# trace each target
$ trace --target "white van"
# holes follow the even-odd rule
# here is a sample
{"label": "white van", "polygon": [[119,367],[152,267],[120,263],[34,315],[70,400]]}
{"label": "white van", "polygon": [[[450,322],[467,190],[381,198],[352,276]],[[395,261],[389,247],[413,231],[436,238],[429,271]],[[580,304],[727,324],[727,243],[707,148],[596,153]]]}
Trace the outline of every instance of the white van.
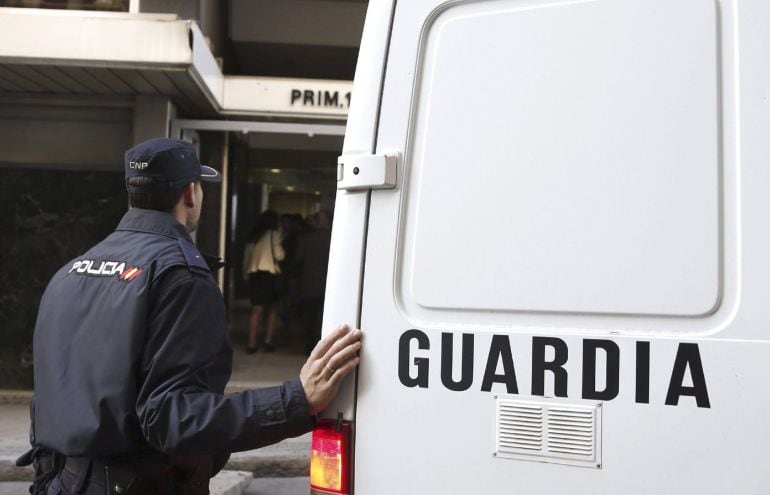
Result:
{"label": "white van", "polygon": [[405,494],[652,495],[769,494],[770,486],[770,0],[370,0],[339,175],[324,323],[326,329],[341,321],[356,322],[365,332],[360,370],[328,410],[313,442],[311,483],[315,493]]}

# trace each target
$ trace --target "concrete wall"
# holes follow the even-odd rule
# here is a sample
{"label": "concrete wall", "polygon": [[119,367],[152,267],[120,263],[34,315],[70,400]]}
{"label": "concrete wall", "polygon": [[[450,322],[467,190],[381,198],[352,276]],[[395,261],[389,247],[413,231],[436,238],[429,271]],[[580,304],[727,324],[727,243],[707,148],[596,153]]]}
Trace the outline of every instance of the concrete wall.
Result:
{"label": "concrete wall", "polygon": [[0,98],[0,167],[27,167],[51,169],[111,171],[123,172],[123,152],[133,145],[148,138],[168,135],[169,123],[175,112],[173,104],[165,97],[140,96],[135,98],[114,99],[110,98],[93,99],[49,97],[23,98]]}
{"label": "concrete wall", "polygon": [[182,19],[199,19],[199,0],[140,0],[140,11],[144,13],[175,13]]}
{"label": "concrete wall", "polygon": [[174,105],[167,97],[159,96],[139,96],[136,99],[133,115],[133,144],[137,144],[145,140],[158,137],[169,137],[169,132],[170,123],[176,114],[176,110]]}
{"label": "concrete wall", "polygon": [[283,0],[230,0],[230,38],[236,42],[247,42],[334,46],[341,47],[359,47],[367,5],[367,2],[347,1]]}
{"label": "concrete wall", "polygon": [[11,167],[30,167],[58,169],[121,171],[123,151],[132,143],[133,100],[105,100],[96,105],[79,99],[37,98],[7,100],[0,101],[0,166]]}

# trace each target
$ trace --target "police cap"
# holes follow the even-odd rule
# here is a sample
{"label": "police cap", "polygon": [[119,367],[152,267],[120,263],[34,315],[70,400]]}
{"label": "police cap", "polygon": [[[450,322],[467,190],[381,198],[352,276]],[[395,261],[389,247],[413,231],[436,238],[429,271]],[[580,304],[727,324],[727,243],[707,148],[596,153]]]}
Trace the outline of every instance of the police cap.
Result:
{"label": "police cap", "polygon": [[[198,181],[221,182],[221,174],[213,168],[201,165],[192,144],[180,140],[164,138],[155,138],[143,142],[125,152],[125,171],[126,185],[129,192],[152,192],[179,189],[192,182]],[[146,177],[154,179],[153,185],[139,187],[129,185],[129,179],[135,177]]]}

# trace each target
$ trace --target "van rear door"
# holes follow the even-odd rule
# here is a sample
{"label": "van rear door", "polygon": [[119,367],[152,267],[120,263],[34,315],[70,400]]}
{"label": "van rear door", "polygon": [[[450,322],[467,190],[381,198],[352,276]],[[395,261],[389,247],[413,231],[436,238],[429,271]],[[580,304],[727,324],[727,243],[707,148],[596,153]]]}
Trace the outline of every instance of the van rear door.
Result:
{"label": "van rear door", "polygon": [[[768,488],[770,393],[767,388],[770,314],[770,236],[766,225],[770,202],[769,88],[770,4],[763,0],[491,0],[467,1],[411,0],[395,3],[387,53],[380,59],[362,50],[361,59],[385,69],[374,153],[399,155],[396,188],[371,191],[361,302],[361,327],[366,331],[355,408],[354,492],[359,495],[403,493],[651,494],[766,493]],[[377,117],[351,114],[349,130]],[[371,1],[370,10],[383,8],[388,2]]]}

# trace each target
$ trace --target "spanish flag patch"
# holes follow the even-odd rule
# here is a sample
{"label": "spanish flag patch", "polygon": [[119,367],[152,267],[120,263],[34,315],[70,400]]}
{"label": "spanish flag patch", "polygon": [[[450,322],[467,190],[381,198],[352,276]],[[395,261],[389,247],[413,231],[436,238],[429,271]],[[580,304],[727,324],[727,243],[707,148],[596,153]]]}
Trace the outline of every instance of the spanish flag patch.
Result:
{"label": "spanish flag patch", "polygon": [[125,271],[120,275],[119,279],[126,282],[130,282],[134,279],[143,271],[142,268],[136,267],[131,267]]}

